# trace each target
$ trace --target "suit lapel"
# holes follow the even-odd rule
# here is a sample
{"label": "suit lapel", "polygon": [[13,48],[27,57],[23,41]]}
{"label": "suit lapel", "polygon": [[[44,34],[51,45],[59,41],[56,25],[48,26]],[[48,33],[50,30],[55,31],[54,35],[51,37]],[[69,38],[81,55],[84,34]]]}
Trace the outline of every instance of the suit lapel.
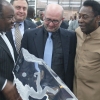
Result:
{"label": "suit lapel", "polygon": [[31,26],[27,21],[26,19],[24,22],[24,31],[27,29],[31,29]]}
{"label": "suit lapel", "polygon": [[7,34],[6,35],[9,40],[11,44],[14,48],[15,49],[16,49],[14,43],[12,33],[13,32],[9,31],[5,33]]}
{"label": "suit lapel", "polygon": [[[70,45],[69,41],[70,43],[70,38],[67,32],[65,35],[65,33],[66,31],[60,29],[61,40],[62,42],[62,46],[64,58],[64,64],[65,66],[66,64],[66,66],[63,67],[65,67],[65,72],[67,69],[67,67],[66,68],[67,64],[68,64],[69,50],[69,45],[70,47],[69,43]],[[35,35],[34,38],[35,43],[37,52],[38,52],[38,56],[39,58],[43,58],[44,51],[44,47],[43,43],[44,45],[43,40],[43,28],[41,28],[37,30],[39,31],[34,34]],[[66,44],[66,45],[65,46],[65,44]]]}
{"label": "suit lapel", "polygon": [[69,52],[69,48],[70,44],[69,46],[70,42],[69,44],[70,40],[69,36],[66,32],[66,31],[60,29],[61,36],[62,46],[64,58],[64,63],[65,67],[64,65],[65,69],[66,72],[67,68],[68,67],[66,67],[68,63]]}
{"label": "suit lapel", "polygon": [[17,59],[18,54],[16,50],[16,49],[13,38],[12,33],[13,32],[10,31],[6,32],[6,35],[10,42],[13,48],[14,52],[15,59]]}
{"label": "suit lapel", "polygon": [[25,20],[24,22],[24,31],[29,28],[29,26],[26,22]]}
{"label": "suit lapel", "polygon": [[0,45],[8,54],[11,58],[12,58],[11,54],[6,44],[2,38],[0,36]]}
{"label": "suit lapel", "polygon": [[39,31],[34,34],[35,35],[34,38],[35,43],[36,47],[36,49],[38,53],[39,58],[43,58],[44,51],[44,47],[43,43],[44,45],[43,40],[43,30],[42,29],[44,28],[41,28],[37,30]]}

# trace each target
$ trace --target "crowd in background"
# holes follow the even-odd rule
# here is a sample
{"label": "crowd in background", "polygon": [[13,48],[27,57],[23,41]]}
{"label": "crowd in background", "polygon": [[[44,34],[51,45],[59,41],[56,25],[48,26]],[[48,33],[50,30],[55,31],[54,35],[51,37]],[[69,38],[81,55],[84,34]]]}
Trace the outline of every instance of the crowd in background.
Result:
{"label": "crowd in background", "polygon": [[[38,26],[42,24],[43,22],[43,18],[44,10],[40,10],[38,11],[38,15],[35,15],[35,11],[33,7],[32,6],[28,6],[28,10],[27,19],[32,21]],[[71,16],[70,17],[67,21],[64,17],[62,23],[60,27],[70,30],[75,31],[75,30],[78,26],[78,13],[76,13]],[[38,17],[35,17],[36,16]]]}

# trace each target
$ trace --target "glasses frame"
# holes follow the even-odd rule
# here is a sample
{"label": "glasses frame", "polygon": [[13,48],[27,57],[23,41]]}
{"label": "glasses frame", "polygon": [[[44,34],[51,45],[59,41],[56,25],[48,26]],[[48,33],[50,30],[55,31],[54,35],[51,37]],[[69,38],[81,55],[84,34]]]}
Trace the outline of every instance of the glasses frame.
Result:
{"label": "glasses frame", "polygon": [[53,20],[49,18],[46,18],[45,16],[44,20],[48,23],[51,23],[51,21],[54,25],[58,25],[62,19],[60,20],[54,20],[53,18]]}

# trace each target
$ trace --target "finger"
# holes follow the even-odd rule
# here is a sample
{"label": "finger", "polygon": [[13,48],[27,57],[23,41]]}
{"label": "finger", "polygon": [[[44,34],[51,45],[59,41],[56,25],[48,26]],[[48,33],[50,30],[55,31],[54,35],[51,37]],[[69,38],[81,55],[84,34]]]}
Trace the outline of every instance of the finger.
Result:
{"label": "finger", "polygon": [[18,100],[22,100],[22,98],[20,96],[16,99]]}

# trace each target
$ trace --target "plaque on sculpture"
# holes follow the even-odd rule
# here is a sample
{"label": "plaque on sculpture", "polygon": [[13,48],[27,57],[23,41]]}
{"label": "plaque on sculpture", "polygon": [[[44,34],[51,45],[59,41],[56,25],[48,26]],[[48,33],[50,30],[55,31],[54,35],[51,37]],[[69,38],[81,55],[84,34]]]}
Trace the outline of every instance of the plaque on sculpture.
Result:
{"label": "plaque on sculpture", "polygon": [[78,100],[70,90],[58,76],[43,60],[38,58],[31,54],[26,50],[22,48],[22,49],[19,56],[14,69],[13,71],[14,77],[14,83],[15,83],[19,93],[21,96],[23,100]]}

